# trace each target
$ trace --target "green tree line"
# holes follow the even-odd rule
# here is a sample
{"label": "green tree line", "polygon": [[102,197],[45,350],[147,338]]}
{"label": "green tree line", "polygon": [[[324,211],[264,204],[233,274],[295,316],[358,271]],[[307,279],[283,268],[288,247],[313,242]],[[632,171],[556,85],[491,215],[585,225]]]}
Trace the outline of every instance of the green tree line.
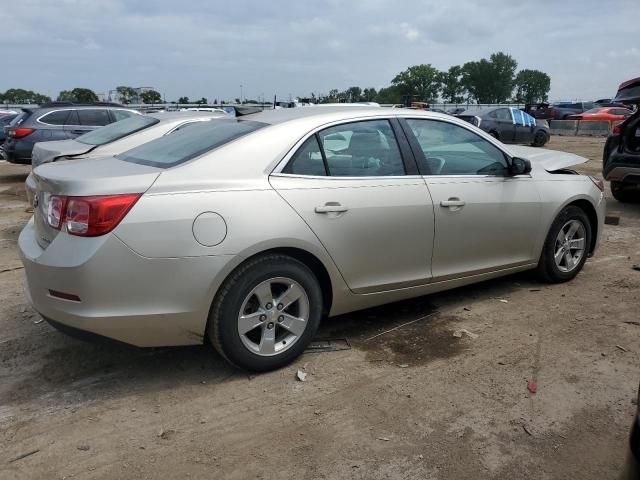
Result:
{"label": "green tree line", "polygon": [[387,104],[407,103],[411,101],[421,101],[435,104],[439,99],[446,103],[474,103],[487,104],[511,102],[524,103],[546,102],[550,88],[550,77],[540,70],[524,69],[516,73],[517,61],[509,55],[502,52],[498,52],[485,59],[468,62],[463,65],[451,66],[447,71],[440,71],[430,64],[414,65],[399,73],[391,80],[391,85],[377,90],[373,88],[350,87],[343,91],[334,88],[325,95],[311,94],[310,101],[319,103],[372,101]]}

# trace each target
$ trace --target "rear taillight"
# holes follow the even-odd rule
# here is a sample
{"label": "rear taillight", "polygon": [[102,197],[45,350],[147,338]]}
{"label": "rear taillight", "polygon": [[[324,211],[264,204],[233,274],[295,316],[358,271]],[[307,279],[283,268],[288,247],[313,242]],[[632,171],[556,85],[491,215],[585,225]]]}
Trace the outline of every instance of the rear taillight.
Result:
{"label": "rear taillight", "polygon": [[547,109],[548,116],[551,118],[553,118],[555,115],[555,109],[552,107],[551,107]]}
{"label": "rear taillight", "polygon": [[615,135],[620,135],[622,130],[621,124],[617,124],[616,126],[615,124],[612,130],[612,134]]}
{"label": "rear taillight", "polygon": [[65,225],[67,233],[72,235],[90,237],[103,235],[113,230],[133,206],[142,194],[137,193],[116,195],[80,197],[51,195],[49,202],[47,220],[51,228],[60,229]]}
{"label": "rear taillight", "polygon": [[34,129],[21,127],[17,127],[19,128],[13,128],[9,130],[8,135],[14,138],[19,139],[27,136],[33,133]]}

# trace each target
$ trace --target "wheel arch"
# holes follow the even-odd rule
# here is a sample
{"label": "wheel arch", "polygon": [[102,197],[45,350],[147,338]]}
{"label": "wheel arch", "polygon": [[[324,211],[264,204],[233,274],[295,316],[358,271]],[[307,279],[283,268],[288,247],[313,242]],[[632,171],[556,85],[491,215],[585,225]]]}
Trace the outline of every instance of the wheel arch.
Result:
{"label": "wheel arch", "polygon": [[563,207],[563,209],[569,206],[575,206],[579,208],[585,212],[589,220],[590,225],[591,229],[591,236],[589,248],[589,256],[594,252],[596,246],[598,235],[598,218],[596,210],[594,206],[590,201],[586,199],[581,198],[572,201]]}

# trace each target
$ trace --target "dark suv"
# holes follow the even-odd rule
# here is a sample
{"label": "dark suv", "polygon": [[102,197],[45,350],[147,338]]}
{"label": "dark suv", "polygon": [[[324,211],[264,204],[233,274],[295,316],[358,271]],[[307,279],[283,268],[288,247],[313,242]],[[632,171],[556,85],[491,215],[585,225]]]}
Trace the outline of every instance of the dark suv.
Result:
{"label": "dark suv", "polygon": [[640,77],[621,83],[615,101],[624,103],[628,105],[635,105],[635,112],[620,124],[615,125],[605,144],[603,155],[603,173],[605,180],[610,181],[612,195],[619,201],[623,202],[640,198]]}
{"label": "dark suv", "polygon": [[108,103],[82,104],[76,104],[64,102],[54,102],[32,109],[26,108],[5,128],[6,138],[3,148],[4,154],[9,162],[27,164],[31,163],[31,154],[34,144],[38,142],[71,139],[102,126],[127,118],[138,113],[121,105]]}

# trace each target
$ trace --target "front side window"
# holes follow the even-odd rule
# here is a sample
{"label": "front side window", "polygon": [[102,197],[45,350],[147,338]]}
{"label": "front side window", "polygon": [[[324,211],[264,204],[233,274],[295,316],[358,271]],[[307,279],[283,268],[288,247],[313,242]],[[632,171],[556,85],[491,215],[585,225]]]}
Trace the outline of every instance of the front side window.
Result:
{"label": "front side window", "polygon": [[418,159],[420,171],[424,175],[489,175],[504,176],[508,174],[508,165],[504,153],[488,141],[471,131],[460,126],[446,122],[431,120],[406,119],[407,123],[420,146],[424,157]]}
{"label": "front side window", "polygon": [[188,127],[151,141],[115,156],[120,160],[161,168],[169,168],[185,162],[232,141],[266,126],[264,123],[245,120],[239,120],[235,119],[213,119],[209,121],[195,122]]}
{"label": "front side window", "polygon": [[78,114],[80,125],[87,126],[101,126],[108,125],[111,121],[107,109],[85,109],[83,110],[78,110]]}
{"label": "front side window", "polygon": [[103,128],[100,128],[79,136],[75,140],[81,143],[92,145],[104,145],[110,143],[147,128],[160,122],[160,120],[156,118],[140,115],[135,115],[131,117],[108,125]]}
{"label": "front side window", "polygon": [[50,125],[65,125],[65,122],[69,114],[69,110],[61,110],[59,111],[54,111],[44,115],[39,120],[39,122],[44,123]]}

